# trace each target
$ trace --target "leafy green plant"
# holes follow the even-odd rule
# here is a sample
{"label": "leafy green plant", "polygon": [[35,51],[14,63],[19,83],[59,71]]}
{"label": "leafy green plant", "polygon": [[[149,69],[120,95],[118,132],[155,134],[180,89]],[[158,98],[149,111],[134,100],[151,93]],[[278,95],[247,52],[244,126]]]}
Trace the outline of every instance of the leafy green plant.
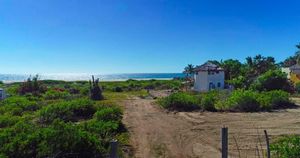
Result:
{"label": "leafy green plant", "polygon": [[60,119],[66,121],[75,121],[79,119],[82,119],[91,118],[96,111],[95,107],[93,106],[94,104],[93,102],[86,99],[76,99],[78,100],[68,101],[64,101],[52,104],[42,108],[39,112],[40,120],[42,122],[46,123],[50,123],[54,120],[56,119]]}
{"label": "leafy green plant", "polygon": [[277,70],[270,70],[266,72],[259,76],[255,82],[251,85],[251,87],[253,90],[264,91],[278,90],[282,90],[290,92],[293,89],[291,83],[290,84],[287,78],[287,74],[281,71],[282,70],[275,69]]}
{"label": "leafy green plant", "polygon": [[94,118],[99,121],[115,121],[120,122],[122,118],[122,112],[120,108],[116,107],[105,107],[107,108],[102,108],[104,109],[99,110],[94,114]]}
{"label": "leafy green plant", "polygon": [[10,97],[1,102],[0,101],[1,108],[0,106],[0,111],[2,111],[2,113],[9,113],[13,115],[21,115],[26,111],[35,111],[39,109],[40,109],[41,106],[35,101],[31,101],[25,97],[21,96],[13,96],[15,97]]}
{"label": "leafy green plant", "polygon": [[123,91],[122,87],[117,86],[117,87],[114,88],[114,91],[117,92],[123,92]]}
{"label": "leafy green plant", "polygon": [[200,105],[203,110],[211,111],[215,111],[216,110],[215,105],[218,99],[218,92],[211,92],[201,95],[201,101]]}
{"label": "leafy green plant", "polygon": [[275,109],[290,108],[295,106],[294,103],[291,102],[289,98],[289,93],[286,92],[281,90],[273,90],[275,91],[264,92],[260,93],[257,98],[258,102],[259,101],[262,108],[263,109],[268,110]]}
{"label": "leafy green plant", "polygon": [[50,126],[41,128],[31,123],[25,122],[18,122],[15,126],[0,131],[0,152],[4,155],[10,157],[64,157],[68,155],[70,156],[83,157],[103,157],[106,152],[106,150],[99,140],[98,140],[97,136],[89,132],[82,130],[76,126],[75,126],[70,123],[65,123],[61,121],[56,120]]}
{"label": "leafy green plant", "polygon": [[11,126],[15,124],[20,120],[21,120],[21,118],[17,116],[14,116],[6,114],[4,115],[0,115],[0,128],[10,127]]}
{"label": "leafy green plant", "polygon": [[67,91],[59,91],[52,89],[47,91],[45,91],[47,92],[43,95],[45,99],[51,100],[60,99],[65,99],[71,96]]}
{"label": "leafy green plant", "polygon": [[246,90],[235,90],[225,102],[225,110],[238,111],[252,112],[259,111],[260,109],[260,105],[258,101],[257,100],[256,101],[257,93],[252,91]]}
{"label": "leafy green plant", "polygon": [[168,109],[173,110],[178,110],[189,111],[197,109],[200,109],[200,107],[198,99],[194,96],[186,93],[180,92],[176,93],[174,93],[169,96],[165,98],[161,99],[158,101],[161,106]]}
{"label": "leafy green plant", "polygon": [[280,138],[270,145],[270,149],[271,151],[272,157],[285,158],[299,158],[300,156],[300,136],[295,135],[291,135],[289,136],[285,136]]}

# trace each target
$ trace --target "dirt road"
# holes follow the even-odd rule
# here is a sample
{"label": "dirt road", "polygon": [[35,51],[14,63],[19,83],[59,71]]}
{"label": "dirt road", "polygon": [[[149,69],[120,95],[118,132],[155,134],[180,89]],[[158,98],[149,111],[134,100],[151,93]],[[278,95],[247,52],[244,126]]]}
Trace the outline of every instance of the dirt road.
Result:
{"label": "dirt road", "polygon": [[[208,158],[213,158],[220,157],[220,130],[223,125],[229,127],[229,149],[231,157],[255,157],[262,154],[261,149],[265,149],[265,143],[263,133],[265,128],[271,136],[271,142],[277,135],[300,133],[300,109],[290,109],[285,111],[256,113],[235,113],[187,112],[169,113],[155,105],[155,100],[151,99],[142,99],[136,97],[128,100],[124,103],[125,109],[124,123],[128,128],[131,135],[131,142],[135,150],[135,157],[142,158],[162,157],[179,158],[191,157]],[[161,96],[161,92],[158,94]]]}

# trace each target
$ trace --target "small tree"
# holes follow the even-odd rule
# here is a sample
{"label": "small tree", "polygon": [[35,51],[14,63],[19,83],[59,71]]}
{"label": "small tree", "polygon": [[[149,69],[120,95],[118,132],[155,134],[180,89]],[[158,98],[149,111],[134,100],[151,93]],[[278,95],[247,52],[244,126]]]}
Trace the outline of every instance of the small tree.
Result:
{"label": "small tree", "polygon": [[281,90],[287,91],[290,92],[293,90],[293,86],[292,86],[287,78],[287,74],[283,72],[280,70],[270,70],[265,73],[261,75],[257,78],[256,82],[251,85],[251,88],[255,90],[262,91]]}
{"label": "small tree", "polygon": [[104,98],[102,94],[102,89],[99,85],[99,79],[98,77],[95,81],[94,76],[92,76],[92,82],[91,80],[89,81],[90,87],[90,98],[93,100],[103,100]]}
{"label": "small tree", "polygon": [[193,81],[192,76],[193,76],[195,72],[195,68],[194,65],[190,64],[188,64],[184,69],[183,73],[186,74],[186,79],[185,77],[186,81],[186,85],[185,86],[187,91],[188,87],[191,87],[193,83]]}

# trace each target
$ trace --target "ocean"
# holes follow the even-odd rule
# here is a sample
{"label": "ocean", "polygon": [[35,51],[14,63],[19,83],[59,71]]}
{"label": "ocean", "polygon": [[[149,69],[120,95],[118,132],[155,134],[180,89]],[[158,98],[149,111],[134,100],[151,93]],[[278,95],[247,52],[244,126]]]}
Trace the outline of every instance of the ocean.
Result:
{"label": "ocean", "polygon": [[[142,80],[148,80],[152,79],[163,80],[167,80],[175,78],[180,78],[186,76],[182,73],[132,73],[124,74],[126,73],[122,74],[116,74],[98,75],[94,75],[96,79],[97,78],[98,78],[102,81],[124,81],[129,79]],[[74,81],[79,81],[90,80],[92,75],[93,74],[39,74],[39,79],[42,80],[55,80]],[[27,78],[35,75],[25,74],[0,74],[0,81],[3,81],[4,83],[19,82],[25,81]]]}

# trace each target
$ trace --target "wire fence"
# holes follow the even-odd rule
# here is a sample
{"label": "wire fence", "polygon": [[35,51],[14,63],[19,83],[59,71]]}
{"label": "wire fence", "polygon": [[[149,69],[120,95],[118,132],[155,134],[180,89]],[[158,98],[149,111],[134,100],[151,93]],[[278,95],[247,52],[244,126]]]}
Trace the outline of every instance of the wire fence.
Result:
{"label": "wire fence", "polygon": [[[230,128],[228,129],[227,140],[227,149],[228,151],[224,153],[223,151],[224,146],[222,144],[221,147],[222,158],[228,158],[226,157],[235,158],[269,158],[267,153],[271,151],[269,150],[268,149],[268,143],[271,144],[274,142],[281,136],[289,134],[300,134],[296,132],[296,130],[300,131],[300,128],[295,128],[291,127],[293,128],[285,128],[286,131],[281,133],[277,132],[280,130],[282,131],[283,128],[278,129],[274,128],[273,129],[253,128],[248,128],[246,133],[244,132],[236,133],[232,133],[230,132]],[[224,138],[223,129],[222,127],[220,139],[220,143],[223,144],[224,142]],[[277,157],[271,153],[269,153],[270,157],[275,158]],[[223,157],[224,154],[228,154],[224,156]],[[244,130],[246,129],[241,129]]]}

